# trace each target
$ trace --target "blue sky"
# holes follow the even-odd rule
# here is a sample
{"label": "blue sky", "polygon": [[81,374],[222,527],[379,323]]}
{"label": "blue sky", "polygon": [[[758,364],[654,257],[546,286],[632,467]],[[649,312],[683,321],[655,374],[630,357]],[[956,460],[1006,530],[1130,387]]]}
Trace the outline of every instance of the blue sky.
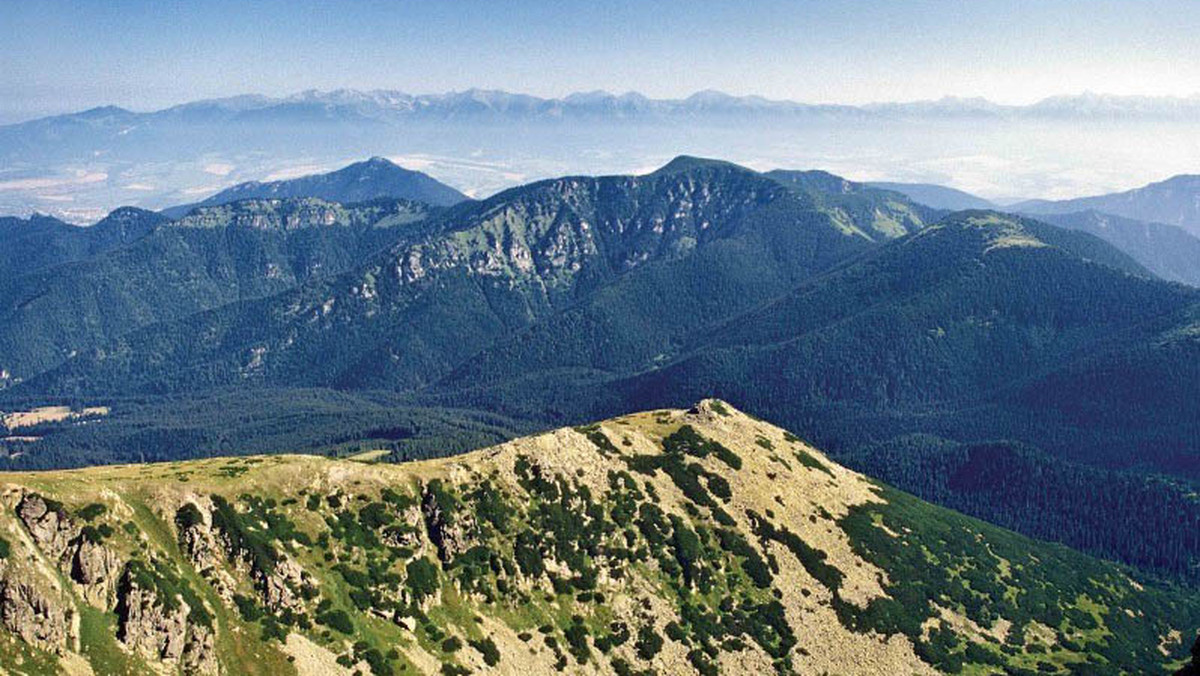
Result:
{"label": "blue sky", "polygon": [[556,96],[579,90],[639,91],[654,97],[682,96],[704,88],[815,102],[859,102],[937,98],[945,95],[982,96],[1001,102],[1024,103],[1050,95],[1088,90],[1122,94],[1192,95],[1200,90],[1200,2],[1182,0],[1078,1],[925,1],[644,0],[410,1],[362,2],[115,0],[102,1],[0,0],[0,122],[112,103],[136,109],[150,109],[199,98],[245,93],[285,94],[309,88],[388,88],[423,94],[479,86]]}

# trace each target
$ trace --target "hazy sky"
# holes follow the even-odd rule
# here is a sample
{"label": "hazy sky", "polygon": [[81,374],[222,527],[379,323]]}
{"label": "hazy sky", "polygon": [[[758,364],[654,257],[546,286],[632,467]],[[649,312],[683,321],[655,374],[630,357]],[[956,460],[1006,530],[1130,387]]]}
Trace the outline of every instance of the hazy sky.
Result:
{"label": "hazy sky", "polygon": [[1088,90],[1121,94],[1191,95],[1200,91],[1200,2],[1181,0],[926,1],[640,0],[417,1],[391,0],[375,2],[286,0],[183,2],[171,0],[0,0],[0,122],[112,103],[140,110],[201,98],[242,93],[285,94],[309,88],[390,88],[421,94],[473,87],[500,88],[554,97],[578,90],[640,91],[654,97],[676,97],[705,88],[814,102],[859,102],[937,98],[944,95],[983,96],[1000,102],[1025,103],[1050,95]]}

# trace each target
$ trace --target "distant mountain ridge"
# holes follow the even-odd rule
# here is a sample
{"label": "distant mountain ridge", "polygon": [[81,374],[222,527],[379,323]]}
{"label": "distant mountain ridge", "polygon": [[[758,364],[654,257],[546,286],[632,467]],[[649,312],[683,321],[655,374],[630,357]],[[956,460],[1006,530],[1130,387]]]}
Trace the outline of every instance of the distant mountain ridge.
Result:
{"label": "distant mountain ridge", "polygon": [[370,119],[374,120],[429,119],[484,115],[524,119],[600,115],[627,118],[743,112],[759,114],[809,114],[869,117],[970,117],[1049,118],[1102,117],[1186,119],[1200,113],[1200,97],[1146,97],[1089,93],[1050,97],[1028,105],[1005,105],[978,98],[944,97],[940,99],[860,104],[818,104],[750,95],[733,95],[715,90],[703,90],[682,98],[652,98],[634,91],[618,94],[601,90],[572,93],[556,99],[500,90],[474,88],[435,94],[413,94],[396,90],[309,90],[282,97],[247,95],[194,101],[150,112],[136,112],[115,106],[106,106],[18,123],[7,128],[72,120],[81,125],[129,124],[148,119],[204,121],[233,117],[252,118],[270,110],[279,114]]}
{"label": "distant mountain ridge", "polygon": [[66,223],[53,217],[36,215],[27,219],[0,217],[0,283],[13,276],[33,273],[58,265],[84,259],[135,241],[169,220],[160,214],[131,207],[121,207],[91,226],[82,227]]}
{"label": "distant mountain ridge", "polygon": [[[722,312],[814,272],[872,244],[867,228],[849,227],[814,206],[811,199],[761,174],[727,162],[681,157],[648,176],[568,177],[532,183],[479,202],[462,203],[433,218],[427,239],[401,242],[365,261],[351,274],[298,290],[294,297],[265,300],[262,307],[232,306],[195,319],[220,328],[203,339],[186,323],[130,336],[122,354],[164,349],[174,356],[153,364],[91,355],[58,375],[100,383],[84,373],[92,369],[128,371],[119,382],[175,388],[201,372],[184,365],[216,360],[220,367],[201,369],[208,384],[251,380],[267,383],[310,381],[327,385],[371,382],[385,388],[411,388],[431,381],[494,340],[568,306],[636,270],[683,261],[705,261],[707,249],[737,256],[738,264],[722,263],[723,273],[697,268],[697,281],[713,274],[730,275],[730,288],[745,290],[708,312]],[[263,350],[263,356],[247,371],[244,350]],[[712,296],[711,290],[692,288],[685,293]]]}
{"label": "distant mountain ridge", "polygon": [[1200,236],[1200,175],[1185,175],[1176,176],[1138,188],[1122,192],[1057,201],[1033,200],[1010,205],[1009,209],[1030,214],[1058,214],[1091,210],[1146,222],[1167,224],[1182,227],[1194,235]]}
{"label": "distant mountain ridge", "polygon": [[332,172],[290,179],[264,182],[252,181],[230,187],[200,202],[167,208],[162,211],[165,216],[178,219],[197,207],[220,205],[247,199],[315,198],[345,204],[381,199],[402,199],[425,203],[434,206],[450,206],[469,198],[458,191],[421,172],[405,169],[382,157],[373,157],[368,160],[352,164]]}
{"label": "distant mountain ridge", "polygon": [[[313,198],[243,200],[227,205],[196,208],[178,222],[157,213],[121,208],[95,225],[83,227],[54,222],[50,228],[68,241],[105,242],[106,246],[93,246],[89,255],[60,256],[57,260],[35,265],[34,254],[7,262],[6,252],[30,249],[19,240],[0,249],[0,348],[5,369],[19,377],[145,325],[186,316],[227,303],[277,294],[307,280],[340,273],[379,249],[419,230],[417,223],[438,209],[417,202],[379,200],[346,206]],[[121,238],[141,234],[125,243]]]}
{"label": "distant mountain ridge", "polygon": [[914,201],[936,209],[944,209],[952,211],[982,209],[996,209],[997,205],[988,200],[958,189],[936,184],[872,181],[865,184],[880,189],[891,190],[904,194]]}

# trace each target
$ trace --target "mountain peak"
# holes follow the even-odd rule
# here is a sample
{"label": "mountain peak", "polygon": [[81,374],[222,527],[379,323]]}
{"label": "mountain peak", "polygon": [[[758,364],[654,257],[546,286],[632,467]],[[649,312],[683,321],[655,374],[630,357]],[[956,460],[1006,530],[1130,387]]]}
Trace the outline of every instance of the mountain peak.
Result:
{"label": "mountain peak", "polygon": [[733,169],[750,172],[750,170],[728,161],[685,155],[679,155],[655,171],[653,175],[667,175],[679,173],[684,173],[701,169]]}
{"label": "mountain peak", "polygon": [[452,205],[468,199],[462,193],[422,172],[403,168],[382,155],[366,159],[325,174],[315,174],[292,179],[264,182],[252,181],[232,186],[201,202],[169,208],[162,213],[177,219],[199,206],[214,206],[252,198],[315,198],[344,204],[382,199],[404,199],[439,207]]}
{"label": "mountain peak", "polygon": [[104,106],[100,106],[85,110],[77,114],[79,118],[90,119],[96,119],[121,116],[130,116],[135,114],[130,110],[113,105],[108,105]]}
{"label": "mountain peak", "polygon": [[[373,156],[368,159],[358,164],[370,166],[382,166],[403,168],[385,157],[379,156]],[[349,165],[353,167],[357,165]]]}

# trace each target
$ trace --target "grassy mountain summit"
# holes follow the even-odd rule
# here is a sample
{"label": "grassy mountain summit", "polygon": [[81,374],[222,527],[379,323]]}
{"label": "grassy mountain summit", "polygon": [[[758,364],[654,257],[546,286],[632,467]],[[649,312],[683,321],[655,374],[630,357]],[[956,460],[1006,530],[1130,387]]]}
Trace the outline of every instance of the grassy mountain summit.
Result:
{"label": "grassy mountain summit", "polygon": [[166,208],[163,214],[178,219],[197,207],[214,206],[249,199],[317,198],[333,202],[352,203],[384,199],[402,199],[443,207],[452,205],[468,199],[462,193],[421,172],[402,168],[384,157],[373,157],[368,160],[352,164],[332,172],[282,180],[262,182],[253,181],[232,186],[198,203]]}
{"label": "grassy mountain summit", "polygon": [[75,673],[298,673],[657,673],[1163,673],[1183,663],[1200,618],[1200,599],[1192,592],[1161,587],[1064,548],[1040,543],[921,502],[841,467],[790,433],[742,414],[723,402],[708,399],[690,410],[656,410],[514,441],[454,458],[399,465],[298,456],[260,457],[5,475],[0,504],[0,666],[16,674]]}

